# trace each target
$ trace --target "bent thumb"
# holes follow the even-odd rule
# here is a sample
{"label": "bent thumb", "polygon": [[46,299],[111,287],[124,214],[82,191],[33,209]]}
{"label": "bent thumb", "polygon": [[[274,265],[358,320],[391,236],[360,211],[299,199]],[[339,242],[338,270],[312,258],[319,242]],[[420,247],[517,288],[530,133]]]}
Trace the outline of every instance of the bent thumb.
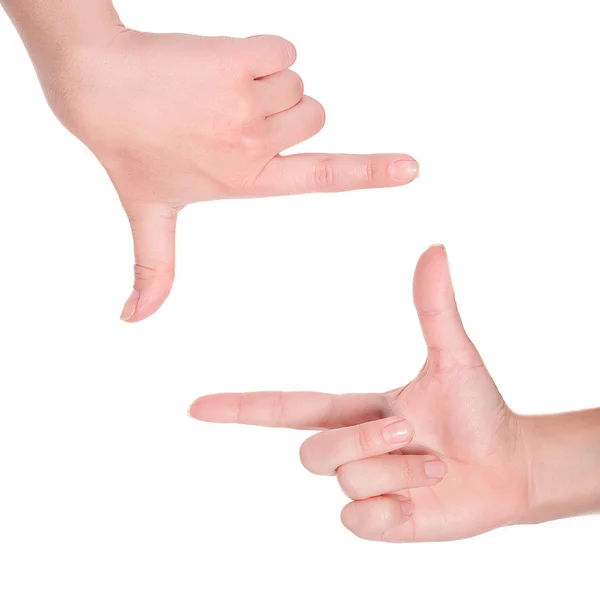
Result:
{"label": "bent thumb", "polygon": [[141,321],[156,312],[168,297],[174,280],[175,258],[175,236],[178,211],[161,204],[151,205],[146,204],[127,211],[133,236],[135,261],[135,278],[133,291],[123,308],[121,319],[130,323]]}

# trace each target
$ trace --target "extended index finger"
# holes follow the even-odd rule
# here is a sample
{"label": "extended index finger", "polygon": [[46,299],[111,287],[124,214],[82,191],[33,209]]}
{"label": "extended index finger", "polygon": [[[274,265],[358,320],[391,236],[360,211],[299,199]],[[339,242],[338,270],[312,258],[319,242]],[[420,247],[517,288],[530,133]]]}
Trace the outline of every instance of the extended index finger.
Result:
{"label": "extended index finger", "polygon": [[255,392],[238,394],[218,394],[201,397],[192,404],[189,410],[190,416],[201,421],[225,423],[237,423],[273,427],[281,427],[295,429],[331,429],[345,427],[380,419],[388,415],[388,404],[386,394],[347,394],[339,395],[311,392]]}
{"label": "extended index finger", "polygon": [[[342,192],[360,189],[395,187],[405,185],[415,180],[419,174],[419,165],[413,157],[405,154],[383,154],[363,155],[333,154],[295,154],[286,156],[276,155],[265,167],[256,181],[254,189],[257,194],[268,196],[313,193]],[[287,145],[301,141],[301,136],[314,135],[318,130],[314,123],[315,117],[310,117],[312,121],[308,130],[302,129],[295,131],[307,119],[306,114],[313,112],[318,115],[314,109],[309,111],[304,100],[296,107],[267,119],[271,130],[280,147],[286,145],[281,143],[282,136]],[[293,123],[290,118],[293,112],[303,112],[301,123]],[[312,105],[317,103],[311,99]]]}

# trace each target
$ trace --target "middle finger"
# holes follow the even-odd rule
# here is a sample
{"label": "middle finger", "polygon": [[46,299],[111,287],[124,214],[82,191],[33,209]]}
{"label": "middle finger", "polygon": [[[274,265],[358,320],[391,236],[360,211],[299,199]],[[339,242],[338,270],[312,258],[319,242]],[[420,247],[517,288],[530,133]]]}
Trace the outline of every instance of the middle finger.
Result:
{"label": "middle finger", "polygon": [[333,473],[343,464],[370,457],[385,454],[401,448],[409,444],[414,434],[412,426],[405,420],[399,417],[391,417],[354,426],[322,432],[315,435],[306,440],[300,450],[300,455],[303,465],[312,473],[322,475],[328,475]]}
{"label": "middle finger", "polygon": [[254,87],[258,97],[258,103],[265,117],[271,116],[289,109],[296,105],[302,100],[304,93],[304,85],[300,76],[296,73],[290,70],[285,70],[275,74],[255,80]]}
{"label": "middle finger", "polygon": [[393,454],[373,457],[345,464],[338,468],[337,475],[340,485],[347,496],[354,500],[360,500],[413,488],[434,486],[442,480],[446,473],[446,465],[434,456]]}

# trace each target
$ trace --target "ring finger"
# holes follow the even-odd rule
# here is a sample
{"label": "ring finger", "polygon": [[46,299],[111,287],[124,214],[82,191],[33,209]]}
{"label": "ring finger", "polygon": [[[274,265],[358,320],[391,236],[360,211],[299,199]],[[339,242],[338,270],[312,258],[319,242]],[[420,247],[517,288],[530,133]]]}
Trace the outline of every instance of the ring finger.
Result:
{"label": "ring finger", "polygon": [[446,465],[434,456],[393,454],[373,457],[344,464],[338,468],[337,475],[340,485],[348,497],[354,500],[359,500],[392,493],[411,488],[428,487],[438,484],[446,473]]}
{"label": "ring finger", "polygon": [[255,80],[255,86],[259,99],[259,106],[261,106],[265,117],[271,116],[289,109],[295,106],[302,100],[304,93],[304,85],[300,76],[296,73],[290,70],[285,70],[275,74]]}

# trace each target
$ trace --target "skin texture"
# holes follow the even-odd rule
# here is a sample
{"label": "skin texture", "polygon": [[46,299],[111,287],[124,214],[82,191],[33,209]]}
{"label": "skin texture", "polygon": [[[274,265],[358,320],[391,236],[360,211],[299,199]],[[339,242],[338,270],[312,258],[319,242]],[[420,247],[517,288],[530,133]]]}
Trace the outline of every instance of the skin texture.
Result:
{"label": "skin texture", "polygon": [[292,393],[270,392],[214,395],[198,399],[190,408],[190,415],[198,420],[322,430],[304,443],[299,454],[304,465],[312,474],[335,474],[346,494],[353,500],[342,511],[342,523],[360,538],[391,542],[442,541],[470,537],[504,525],[535,522],[600,510],[600,410],[549,417],[519,417],[508,408],[476,349],[465,332],[456,305],[445,248],[434,245],[418,261],[414,279],[414,300],[428,351],[424,368],[409,385],[386,393],[335,395],[298,392]]}
{"label": "skin texture", "polygon": [[0,0],[16,25],[30,53],[49,104],[63,125],[91,149],[109,174],[132,226],[135,260],[135,289],[123,308],[122,319],[133,323],[153,314],[167,298],[174,280],[176,219],[181,209],[192,202],[231,198],[245,198],[400,186],[418,177],[418,163],[407,154],[349,155],[303,154],[283,157],[281,153],[318,133],[325,124],[325,109],[315,100],[305,95],[301,77],[290,69],[296,60],[295,46],[280,37],[266,35],[243,39],[140,32],[123,27],[111,3],[104,0]]}

